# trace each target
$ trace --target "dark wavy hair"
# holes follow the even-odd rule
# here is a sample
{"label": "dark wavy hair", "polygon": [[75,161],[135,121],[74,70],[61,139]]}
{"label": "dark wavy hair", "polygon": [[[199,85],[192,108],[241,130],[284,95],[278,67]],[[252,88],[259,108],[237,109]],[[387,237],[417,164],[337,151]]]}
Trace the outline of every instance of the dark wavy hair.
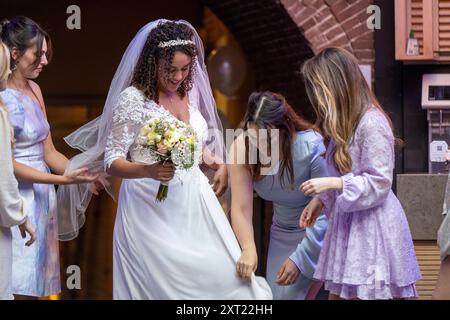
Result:
{"label": "dark wavy hair", "polygon": [[193,30],[188,26],[184,24],[170,21],[160,22],[157,27],[150,32],[134,71],[131,85],[139,89],[144,93],[145,97],[159,104],[158,81],[158,71],[160,67],[159,62],[164,62],[163,66],[168,72],[174,56],[176,52],[181,52],[191,57],[190,72],[178,89],[178,94],[183,98],[192,88],[192,80],[194,69],[193,67],[197,56],[197,51],[194,44],[188,44],[171,46],[163,48],[158,47],[159,43],[177,39],[184,40],[192,40],[193,34]]}
{"label": "dark wavy hair", "polygon": [[[243,124],[244,130],[248,130],[249,122],[253,122],[259,129],[268,129],[273,128],[279,130],[280,160],[280,185],[283,186],[283,177],[287,174],[291,188],[294,184],[294,177],[292,148],[294,137],[296,132],[311,129],[315,129],[314,125],[310,123],[298,115],[282,95],[272,92],[267,91],[263,92],[254,92],[249,97],[247,110],[245,114]],[[258,157],[255,165],[247,165],[252,175],[253,179],[258,180],[261,178],[261,169],[262,165]],[[249,139],[247,135],[245,138],[246,152],[246,159],[249,159],[250,155]],[[269,139],[268,144],[270,153],[271,144]]]}
{"label": "dark wavy hair", "polygon": [[[7,45],[10,50],[17,48],[19,52],[19,57],[25,54],[26,50],[36,45],[36,59],[32,66],[36,67],[39,65],[42,55],[42,45],[44,38],[47,42],[47,60],[50,62],[52,58],[52,45],[50,37],[47,32],[36,23],[36,22],[29,18],[24,16],[18,16],[8,20],[3,20],[1,23],[1,40]],[[16,62],[11,59],[11,69],[14,69]]]}

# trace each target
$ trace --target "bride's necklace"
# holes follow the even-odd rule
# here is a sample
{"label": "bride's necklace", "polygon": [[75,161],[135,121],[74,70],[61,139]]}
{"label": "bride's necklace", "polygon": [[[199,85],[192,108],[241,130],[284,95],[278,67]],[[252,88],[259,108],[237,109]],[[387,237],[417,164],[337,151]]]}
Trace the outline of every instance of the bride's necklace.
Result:
{"label": "bride's necklace", "polygon": [[170,107],[172,111],[173,109],[173,98],[170,94],[170,96],[168,96],[170,104]]}
{"label": "bride's necklace", "polygon": [[164,93],[164,94],[169,101],[169,106],[171,111],[173,112],[174,108],[174,98],[175,94],[170,94]]}
{"label": "bride's necklace", "polygon": [[[162,92],[165,98],[166,101],[166,103],[168,99],[169,106],[162,104],[161,104],[164,110],[170,114],[175,118],[180,121],[184,121],[185,120],[181,120],[179,116],[176,111],[177,111],[176,105],[177,101],[176,102],[175,97],[178,97],[178,95],[179,94],[175,93],[170,94],[163,91],[164,92]],[[188,119],[190,119],[190,115],[189,114]],[[188,122],[189,122],[189,120],[185,121]]]}

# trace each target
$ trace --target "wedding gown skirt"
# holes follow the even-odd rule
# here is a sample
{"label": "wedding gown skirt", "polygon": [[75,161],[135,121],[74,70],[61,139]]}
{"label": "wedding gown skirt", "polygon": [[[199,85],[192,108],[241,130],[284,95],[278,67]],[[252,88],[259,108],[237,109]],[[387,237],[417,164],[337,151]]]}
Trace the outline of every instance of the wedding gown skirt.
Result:
{"label": "wedding gown skirt", "polygon": [[234,299],[272,299],[272,294],[265,279],[253,275],[250,281],[244,281],[236,274],[236,263],[241,251],[232,229],[206,177],[197,166],[183,174],[181,179],[175,178],[170,182],[168,197],[164,202],[156,202],[155,198],[159,185],[158,181],[151,179],[143,179],[123,180],[120,192],[115,226],[113,247],[114,253],[114,299]]}

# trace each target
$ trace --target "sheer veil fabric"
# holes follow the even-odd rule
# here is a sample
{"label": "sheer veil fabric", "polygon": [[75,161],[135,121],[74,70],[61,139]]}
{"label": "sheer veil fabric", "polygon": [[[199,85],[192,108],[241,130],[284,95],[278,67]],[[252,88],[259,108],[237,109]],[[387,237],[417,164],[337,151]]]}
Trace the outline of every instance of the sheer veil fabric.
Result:
{"label": "sheer veil fabric", "polygon": [[[146,41],[151,31],[161,23],[169,20],[161,19],[151,22],[141,28],[129,45],[124,54],[110,86],[102,114],[98,117],[80,128],[64,139],[72,148],[78,149],[82,152],[71,159],[66,168],[66,172],[79,168],[88,167],[91,172],[104,172],[104,151],[106,147],[107,138],[111,130],[113,111],[117,104],[120,93],[130,85],[134,70]],[[188,25],[194,32],[193,40],[197,49],[197,58],[194,66],[192,94],[197,101],[197,106],[208,125],[208,137],[205,145],[219,161],[225,161],[226,152],[223,140],[223,131],[212,92],[204,60],[204,48],[200,37],[191,24],[183,20],[179,20],[175,22]],[[72,240],[77,237],[80,229],[85,224],[85,213],[92,196],[87,183],[78,185],[64,185],[59,187],[57,193],[58,205],[58,222],[59,226],[58,239],[64,241]],[[107,192],[114,198],[110,188],[106,188]]]}

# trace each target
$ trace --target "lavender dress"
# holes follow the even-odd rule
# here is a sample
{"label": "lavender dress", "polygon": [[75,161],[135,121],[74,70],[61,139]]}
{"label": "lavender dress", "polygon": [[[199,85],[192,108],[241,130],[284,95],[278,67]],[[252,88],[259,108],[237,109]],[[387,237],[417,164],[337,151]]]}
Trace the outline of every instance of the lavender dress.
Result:
{"label": "lavender dress", "polygon": [[[60,293],[59,249],[57,240],[56,201],[54,185],[19,182],[19,191],[29,209],[28,216],[37,229],[37,240],[29,247],[25,247],[26,240],[21,237],[18,227],[12,227],[13,243],[12,292],[16,294],[41,297]],[[14,159],[19,162],[44,172],[50,172],[44,160],[44,148],[43,143],[49,133],[49,125],[39,105],[29,97],[16,90],[7,89],[0,94],[9,113],[10,122],[14,130]]]}
{"label": "lavender dress", "polygon": [[335,166],[329,151],[334,147],[333,142],[329,145],[326,156],[330,176],[343,177],[343,192],[329,191],[319,195],[325,205],[324,212],[329,218],[328,227],[314,278],[324,281],[326,290],[345,299],[377,299],[410,298],[417,296],[415,284],[421,277],[407,220],[401,205],[391,189],[394,164],[394,138],[387,119],[377,108],[371,107],[362,118],[357,128],[349,150],[353,164],[351,172],[342,176]]}

